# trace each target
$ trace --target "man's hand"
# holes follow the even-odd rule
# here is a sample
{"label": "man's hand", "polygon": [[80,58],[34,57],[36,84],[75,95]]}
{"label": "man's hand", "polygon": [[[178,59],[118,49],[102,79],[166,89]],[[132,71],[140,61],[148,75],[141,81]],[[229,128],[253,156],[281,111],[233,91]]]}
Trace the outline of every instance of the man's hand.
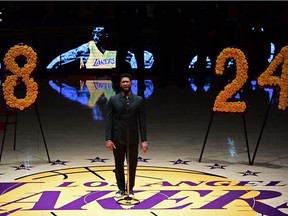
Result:
{"label": "man's hand", "polygon": [[148,150],[148,145],[147,141],[143,141],[141,144],[141,149],[144,154],[146,154],[146,153]]}
{"label": "man's hand", "polygon": [[116,147],[112,141],[110,140],[108,140],[104,143],[106,143],[106,148],[111,151],[112,150],[114,149],[112,148],[116,149]]}

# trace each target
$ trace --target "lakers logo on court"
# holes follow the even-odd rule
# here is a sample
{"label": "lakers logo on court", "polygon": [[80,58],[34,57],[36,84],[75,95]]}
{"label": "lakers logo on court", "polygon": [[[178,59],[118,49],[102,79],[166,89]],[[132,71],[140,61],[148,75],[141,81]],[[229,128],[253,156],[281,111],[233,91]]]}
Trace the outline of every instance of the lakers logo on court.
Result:
{"label": "lakers logo on court", "polygon": [[50,215],[64,216],[115,215],[119,216],[130,215],[151,215],[188,216],[192,215],[203,216],[208,216],[218,215],[225,216],[238,215],[244,216],[269,215],[288,215],[282,212],[280,207],[274,206],[265,202],[270,199],[280,197],[281,193],[276,191],[270,190],[282,183],[277,181],[265,182],[258,182],[263,189],[259,190],[255,190],[252,186],[257,184],[256,182],[242,181],[236,181],[223,177],[201,172],[174,168],[150,167],[143,167],[139,166],[137,170],[136,183],[134,190],[136,198],[141,202],[136,205],[126,206],[119,205],[114,197],[115,192],[117,189],[113,170],[114,166],[92,166],[48,171],[19,178],[13,181],[0,183],[0,215],[23,216],[36,216],[41,215],[46,216]]}

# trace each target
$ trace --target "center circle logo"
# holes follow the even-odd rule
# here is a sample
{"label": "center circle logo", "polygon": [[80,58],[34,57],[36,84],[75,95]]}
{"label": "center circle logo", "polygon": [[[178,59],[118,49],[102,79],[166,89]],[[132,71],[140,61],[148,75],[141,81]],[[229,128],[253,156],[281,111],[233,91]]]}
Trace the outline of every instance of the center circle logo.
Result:
{"label": "center circle logo", "polygon": [[80,167],[48,171],[18,178],[13,181],[1,183],[0,210],[0,215],[23,216],[49,215],[64,216],[93,216],[98,215],[105,216],[112,215],[122,216],[130,215],[145,216],[150,215],[189,216],[194,215],[201,216],[214,215],[229,216],[233,215],[250,216],[255,216],[256,213],[251,206],[251,200],[257,196],[257,192],[243,182],[232,180],[225,177],[219,176],[197,171],[173,168],[153,167],[146,167],[138,166],[136,177],[136,184],[134,188],[135,197],[140,201],[138,205],[124,205],[118,204],[114,195],[117,189],[115,181],[114,166],[90,166],[88,167]]}

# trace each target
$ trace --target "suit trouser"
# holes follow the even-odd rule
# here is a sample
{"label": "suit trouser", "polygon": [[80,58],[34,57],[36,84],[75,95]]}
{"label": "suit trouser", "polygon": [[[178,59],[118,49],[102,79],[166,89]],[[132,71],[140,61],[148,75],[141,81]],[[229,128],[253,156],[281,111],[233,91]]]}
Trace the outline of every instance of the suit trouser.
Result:
{"label": "suit trouser", "polygon": [[[116,144],[116,149],[113,149],[114,158],[115,162],[115,173],[118,189],[123,190],[127,189],[126,188],[125,177],[124,170],[124,166],[125,156],[127,161],[127,155],[128,157],[127,150],[128,150],[127,145],[118,144],[117,146]],[[138,145],[136,144],[131,144],[133,145],[129,145],[129,183],[130,187],[129,190],[130,192],[133,188],[135,184],[135,178],[137,165],[138,159]]]}

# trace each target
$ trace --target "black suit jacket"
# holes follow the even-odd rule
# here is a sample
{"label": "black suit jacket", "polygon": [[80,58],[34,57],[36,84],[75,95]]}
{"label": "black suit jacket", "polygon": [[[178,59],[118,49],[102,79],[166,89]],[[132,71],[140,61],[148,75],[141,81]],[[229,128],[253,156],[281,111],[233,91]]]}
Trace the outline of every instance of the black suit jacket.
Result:
{"label": "black suit jacket", "polygon": [[147,141],[146,128],[146,119],[144,101],[143,97],[138,96],[134,94],[131,94],[128,99],[121,94],[123,93],[118,93],[110,98],[107,105],[106,126],[106,140],[112,140],[116,144],[130,144],[137,145],[139,142],[139,133],[140,131],[141,141]]}

